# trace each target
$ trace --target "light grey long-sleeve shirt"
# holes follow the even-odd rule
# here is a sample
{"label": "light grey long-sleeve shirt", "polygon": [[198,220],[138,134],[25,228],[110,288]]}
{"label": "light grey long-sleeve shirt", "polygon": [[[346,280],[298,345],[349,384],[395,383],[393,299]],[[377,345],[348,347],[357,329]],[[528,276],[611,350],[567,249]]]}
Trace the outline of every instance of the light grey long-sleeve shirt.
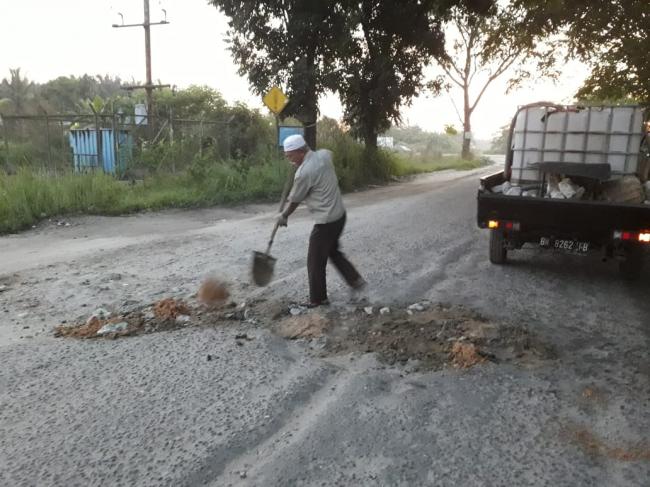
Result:
{"label": "light grey long-sleeve shirt", "polygon": [[314,151],[308,151],[302,163],[296,171],[294,178],[294,184],[288,199],[293,203],[305,203],[317,224],[329,223],[339,219],[344,215],[345,210],[332,159],[332,152],[325,149]]}

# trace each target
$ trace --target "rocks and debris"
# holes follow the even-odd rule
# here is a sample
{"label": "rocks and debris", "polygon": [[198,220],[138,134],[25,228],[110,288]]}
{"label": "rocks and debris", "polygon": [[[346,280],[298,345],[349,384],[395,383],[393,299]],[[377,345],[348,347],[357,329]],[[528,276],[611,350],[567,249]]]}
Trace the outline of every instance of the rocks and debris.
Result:
{"label": "rocks and debris", "polygon": [[65,220],[50,219],[49,222],[52,223],[57,226],[61,226],[70,227],[71,225],[71,223],[70,223]]}
{"label": "rocks and debris", "polygon": [[501,193],[506,194],[508,191],[512,186],[510,182],[509,181],[505,181],[504,183],[492,187],[491,190],[492,193]]}
{"label": "rocks and debris", "polygon": [[253,340],[253,338],[248,336],[246,333],[242,333],[244,334],[239,334],[235,335],[235,339],[238,340],[244,340],[249,341]]}
{"label": "rocks and debris", "polygon": [[198,301],[206,306],[215,307],[224,305],[230,296],[230,293],[226,284],[215,277],[209,277],[201,285],[197,294]]}
{"label": "rocks and debris", "polygon": [[[68,321],[64,319],[60,326],[55,327],[55,336],[60,337],[85,338],[116,338],[174,330],[190,327],[226,325],[234,319],[239,322],[246,321],[244,316],[248,316],[247,323],[259,324],[252,316],[254,310],[249,307],[242,309],[238,308],[230,311],[238,305],[230,303],[226,309],[221,308],[217,309],[207,308],[194,302],[191,306],[183,301],[168,297],[149,305],[134,306],[129,309],[123,308],[112,313],[103,308],[96,309],[90,316]],[[236,339],[250,340],[245,334]],[[258,302],[254,300],[249,304],[253,306]]]}
{"label": "rocks and debris", "polygon": [[185,325],[189,324],[191,320],[191,316],[183,314],[176,316],[176,322],[180,324]]}
{"label": "rocks and debris", "polygon": [[243,321],[245,320],[244,315],[244,311],[238,310],[237,311],[225,313],[224,318],[230,320],[236,320]]}
{"label": "rocks and debris", "polygon": [[629,175],[621,178],[603,183],[603,187],[602,196],[605,201],[624,203],[633,203],[637,204],[641,203],[647,198],[645,190],[639,178],[635,176]]}
{"label": "rocks and debris", "polygon": [[[579,187],[572,182],[570,178],[563,178],[558,184],[558,189],[566,199],[570,199],[576,196]],[[582,188],[584,192],[584,188]]]}
{"label": "rocks and debris", "polygon": [[103,308],[98,308],[90,315],[89,319],[96,318],[102,320],[104,320],[108,319],[111,315],[111,313],[107,310]]}
{"label": "rocks and debris", "polygon": [[101,336],[109,334],[121,333],[127,331],[129,324],[124,321],[116,323],[108,323],[102,326],[96,333],[97,335]]}
{"label": "rocks and debris", "polygon": [[55,336],[82,338],[87,338],[98,337],[97,333],[104,325],[104,321],[92,316],[86,322],[86,323],[80,326],[68,326],[66,323],[55,327]]}
{"label": "rocks and debris", "polygon": [[427,308],[427,303],[415,303],[410,305],[409,305],[407,309],[408,311],[417,312],[422,312],[426,310]]}
{"label": "rocks and debris", "polygon": [[308,311],[308,308],[303,306],[297,305],[292,305],[289,307],[289,311],[290,315],[294,316],[298,316],[304,314]]}
{"label": "rocks and debris", "polygon": [[165,320],[175,320],[180,315],[191,315],[191,312],[185,303],[181,300],[176,300],[173,298],[166,298],[159,301],[154,305],[153,312],[157,318]]}
{"label": "rocks and debris", "polygon": [[576,184],[568,177],[562,178],[555,175],[551,175],[547,184],[547,190],[545,196],[546,198],[559,199],[583,199],[587,189]]}

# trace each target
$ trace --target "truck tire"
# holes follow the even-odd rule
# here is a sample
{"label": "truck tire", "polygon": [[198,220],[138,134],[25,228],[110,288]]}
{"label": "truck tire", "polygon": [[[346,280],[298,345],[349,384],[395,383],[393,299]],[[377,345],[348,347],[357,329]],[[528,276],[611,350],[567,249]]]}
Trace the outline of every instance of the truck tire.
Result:
{"label": "truck tire", "polygon": [[507,250],[505,246],[505,240],[504,235],[502,230],[496,229],[490,230],[489,254],[490,262],[494,264],[500,265],[506,263],[507,255]]}
{"label": "truck tire", "polygon": [[629,245],[625,250],[624,260],[619,262],[619,269],[621,276],[627,280],[635,280],[639,279],[642,271],[644,254],[643,249],[640,245]]}

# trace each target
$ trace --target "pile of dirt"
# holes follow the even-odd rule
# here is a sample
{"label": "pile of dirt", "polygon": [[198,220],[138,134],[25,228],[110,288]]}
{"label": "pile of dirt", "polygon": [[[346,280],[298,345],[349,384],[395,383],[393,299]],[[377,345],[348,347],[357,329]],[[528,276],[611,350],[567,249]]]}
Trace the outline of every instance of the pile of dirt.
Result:
{"label": "pile of dirt", "polygon": [[156,317],[162,320],[172,320],[181,315],[190,316],[191,312],[187,305],[181,300],[176,300],[172,298],[165,298],[154,304],[153,311]]}
{"label": "pile of dirt", "polygon": [[97,310],[89,317],[80,317],[67,323],[55,327],[55,337],[84,338],[115,338],[167,331],[190,327],[211,326],[225,326],[244,321],[251,321],[251,310],[250,305],[255,305],[255,300],[238,308],[234,302],[220,304],[219,307],[200,305],[196,303],[191,305],[181,300],[169,297],[128,311],[118,311],[111,313],[101,308]]}
{"label": "pile of dirt", "polygon": [[323,315],[317,312],[310,313],[297,316],[292,316],[280,322],[275,328],[275,332],[282,337],[290,339],[300,339],[298,338],[309,339],[319,338],[324,335],[330,326],[329,320]]}
{"label": "pile of dirt", "polygon": [[412,360],[417,361],[416,369],[438,369],[448,366],[467,368],[489,361],[497,363],[512,362],[530,366],[553,356],[553,350],[543,345],[526,328],[509,325],[492,323],[463,308],[436,306],[416,313],[406,309],[399,310],[392,306],[390,313],[370,315],[362,310],[347,314],[332,312],[327,315],[328,320],[336,325],[325,329],[327,343],[325,347],[326,354],[340,354],[354,352],[376,353],[380,360],[389,364],[406,363]]}
{"label": "pile of dirt", "polygon": [[[84,339],[105,337],[106,338],[115,338],[123,336],[128,336],[136,333],[143,323],[142,317],[135,314],[126,314],[103,319],[96,316],[92,316],[84,323],[62,324],[54,328],[54,336],[58,337],[77,338]],[[119,325],[118,324],[122,325],[111,331],[110,325]],[[106,326],[110,331],[102,333]]]}
{"label": "pile of dirt", "polygon": [[482,355],[476,345],[472,343],[458,341],[454,342],[450,354],[450,359],[451,365],[457,368],[468,368],[483,362],[487,359]]}
{"label": "pile of dirt", "polygon": [[78,338],[84,339],[99,338],[116,338],[178,329],[196,325],[215,322],[223,318],[219,316],[213,316],[191,308],[183,302],[168,298],[136,310],[111,314],[110,317],[100,318],[92,315],[86,320],[82,317],[70,323],[61,324],[55,328],[55,337]]}
{"label": "pile of dirt", "polygon": [[104,321],[96,317],[91,317],[86,323],[75,326],[71,326],[63,324],[56,327],[55,326],[54,333],[56,337],[90,338],[98,336],[97,333],[104,325]]}

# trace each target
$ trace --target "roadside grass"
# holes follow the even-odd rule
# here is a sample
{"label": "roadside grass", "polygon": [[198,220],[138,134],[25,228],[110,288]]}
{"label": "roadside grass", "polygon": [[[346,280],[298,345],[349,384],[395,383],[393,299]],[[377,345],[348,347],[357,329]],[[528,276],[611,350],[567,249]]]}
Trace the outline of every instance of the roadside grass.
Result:
{"label": "roadside grass", "polygon": [[[0,233],[11,233],[27,228],[42,219],[59,215],[78,214],[118,215],[138,211],[198,207],[256,201],[268,201],[279,197],[290,168],[286,161],[278,157],[268,157],[250,162],[216,161],[208,158],[197,160],[185,171],[175,174],[167,173],[155,174],[136,184],[118,180],[102,173],[73,174],[67,173],[55,176],[30,169],[20,169],[15,175],[8,175],[0,171]],[[473,169],[485,164],[482,160],[464,161],[458,158],[424,159],[408,159],[382,150],[369,156],[357,142],[342,139],[328,145],[335,151],[335,163],[341,186],[345,191],[387,181],[391,178],[446,169]]]}
{"label": "roadside grass", "polygon": [[436,158],[428,158],[424,157],[408,158],[403,156],[399,156],[395,158],[393,169],[393,174],[399,177],[416,174],[440,171],[449,169],[460,170],[470,170],[479,168],[488,165],[489,161],[485,158],[474,158],[470,160],[465,160],[456,156],[444,156]]}

